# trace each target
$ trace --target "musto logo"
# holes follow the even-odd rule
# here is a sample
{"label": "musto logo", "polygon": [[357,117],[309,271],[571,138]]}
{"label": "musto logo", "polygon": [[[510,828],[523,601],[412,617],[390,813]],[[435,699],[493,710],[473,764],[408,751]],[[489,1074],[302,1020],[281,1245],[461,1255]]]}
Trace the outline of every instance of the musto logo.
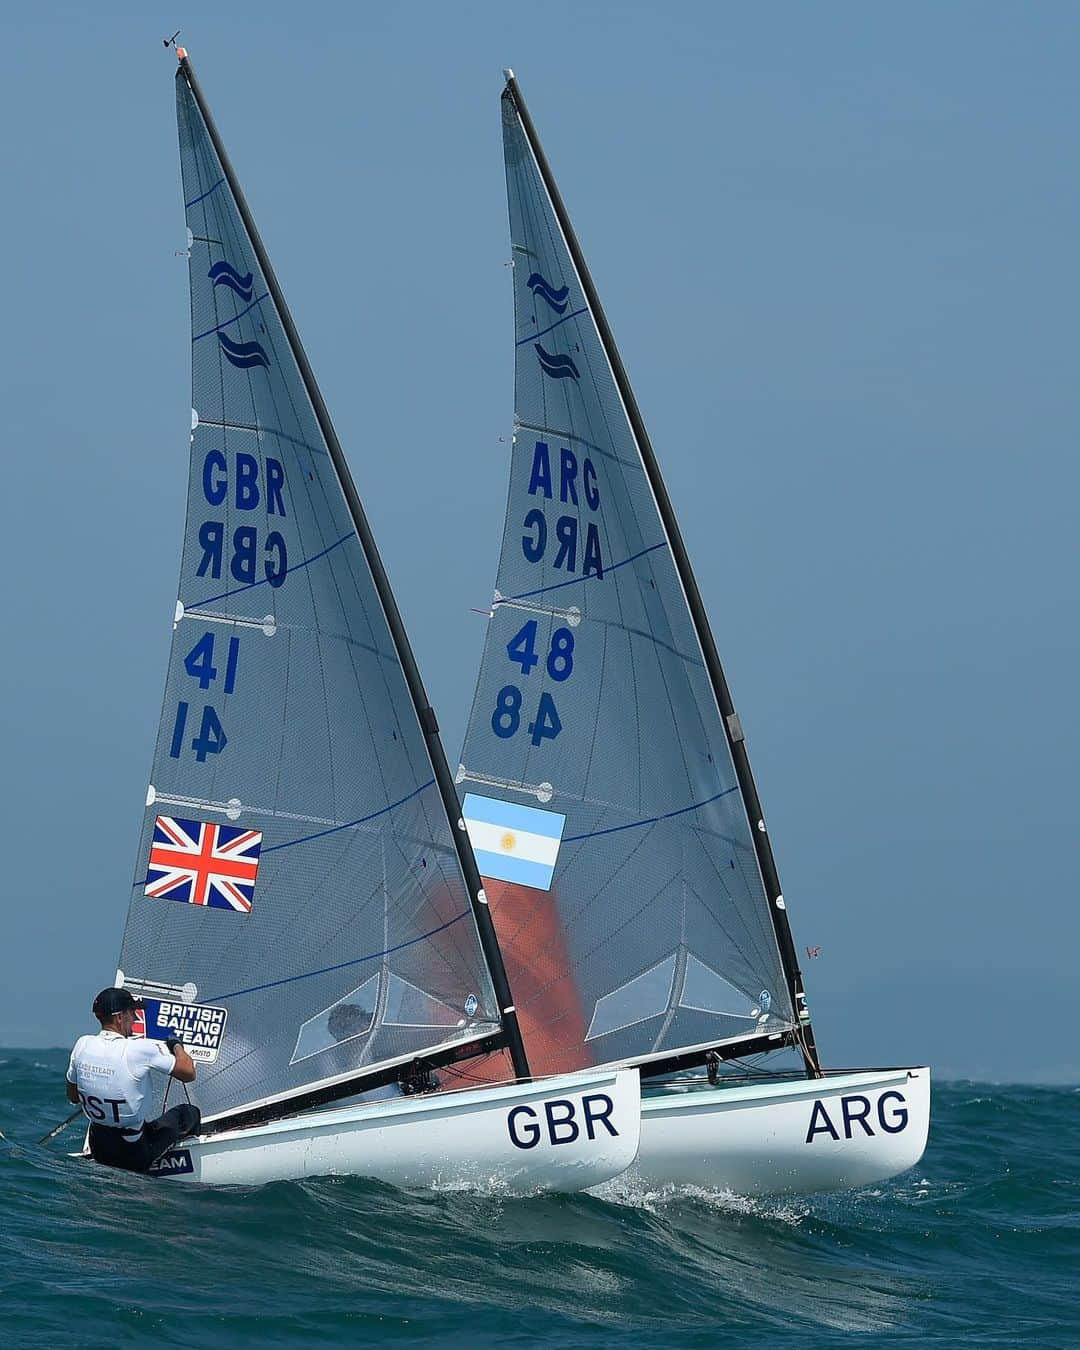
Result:
{"label": "musto logo", "polygon": [[574,1142],[584,1133],[589,1140],[596,1140],[600,1126],[612,1137],[618,1137],[618,1131],[611,1122],[610,1116],[614,1108],[612,1098],[602,1093],[584,1095],[579,1104],[570,1099],[554,1099],[537,1106],[521,1105],[512,1108],[507,1115],[507,1126],[511,1142],[515,1147],[528,1150],[536,1147],[545,1137],[552,1146]]}
{"label": "musto logo", "polygon": [[853,1138],[855,1125],[860,1126],[863,1136],[874,1136],[877,1131],[888,1134],[897,1134],[905,1129],[909,1120],[909,1112],[902,1093],[892,1090],[881,1093],[876,1104],[876,1111],[868,1097],[861,1095],[846,1095],[828,1104],[820,1099],[814,1100],[805,1142],[809,1144],[819,1135],[825,1135],[837,1142],[842,1137],[849,1140]]}

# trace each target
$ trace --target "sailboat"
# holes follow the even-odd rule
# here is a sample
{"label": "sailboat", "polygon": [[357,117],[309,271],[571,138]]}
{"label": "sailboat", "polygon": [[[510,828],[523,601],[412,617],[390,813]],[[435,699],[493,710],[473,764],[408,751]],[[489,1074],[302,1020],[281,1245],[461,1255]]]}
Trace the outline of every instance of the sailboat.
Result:
{"label": "sailboat", "polygon": [[[274,273],[186,52],[179,47],[176,91],[190,276],[193,387],[186,525],[167,681],[116,983],[143,1000],[143,1035],[181,1039],[199,1066],[192,1096],[202,1113],[202,1133],[163,1155],[153,1171],[159,1177],[208,1184],[247,1184],[330,1173],[361,1174],[398,1185],[493,1184],[527,1191],[580,1189],[622,1172],[636,1155],[640,1126],[639,1078],[630,1068],[534,1078],[523,1047],[501,954],[431,708],[348,466]],[[512,1065],[504,1083],[471,1085],[469,1065],[505,1047]]]}
{"label": "sailboat", "polygon": [[753,1193],[828,1189],[875,1182],[912,1166],[926,1148],[931,1076],[926,1066],[823,1072],[788,916],[740,722],[657,459],[558,187],[512,71],[501,97],[515,308],[515,420],[502,551],[478,682],[456,782],[516,998],[519,1024],[534,1069],[550,1072],[633,1066],[643,1078],[641,1143],[633,1174],[648,1185],[696,1183]]}

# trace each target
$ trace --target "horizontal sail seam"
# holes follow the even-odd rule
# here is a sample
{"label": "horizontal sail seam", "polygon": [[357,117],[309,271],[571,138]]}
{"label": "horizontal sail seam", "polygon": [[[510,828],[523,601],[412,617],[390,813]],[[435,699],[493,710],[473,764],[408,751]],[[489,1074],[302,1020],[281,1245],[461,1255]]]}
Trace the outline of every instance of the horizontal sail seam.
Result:
{"label": "horizontal sail seam", "polygon": [[704,800],[664,814],[634,822],[590,832],[581,835],[565,837],[562,841],[564,845],[570,843],[652,824],[690,812],[705,806],[738,790],[738,784]]}
{"label": "horizontal sail seam", "polygon": [[[185,604],[185,610],[198,609],[262,585],[268,584],[269,578],[263,578],[258,581],[235,588],[215,596],[203,600],[189,606]],[[289,567],[289,575],[305,568],[325,556],[348,540],[356,538],[355,532],[350,531],[332,544],[315,555]]]}
{"label": "horizontal sail seam", "polygon": [[611,450],[574,432],[520,420],[515,423],[515,436],[522,430],[531,431],[584,446],[587,449],[617,463],[625,469],[640,473],[644,472],[640,461],[633,462],[623,458]]}
{"label": "horizontal sail seam", "polygon": [[185,210],[189,209],[203,200],[224,183],[225,179],[221,177],[212,186],[200,195],[185,203]]}
{"label": "horizontal sail seam", "polygon": [[237,321],[268,297],[269,293],[265,292],[254,300],[236,315],[193,337],[192,344],[219,331]]}
{"label": "horizontal sail seam", "polygon": [[426,940],[452,926],[470,914],[471,910],[464,910],[455,917],[436,928],[395,946],[368,954],[353,960],[258,985],[227,993],[214,995],[211,1001],[215,1003],[325,974],[330,973],[384,957]]}
{"label": "horizontal sail seam", "polygon": [[[508,597],[511,600],[520,600],[552,590],[587,581],[593,578],[595,574],[591,573],[585,576],[572,578]],[[605,575],[636,560],[657,549],[667,547],[667,540],[648,547],[629,557],[609,566],[604,569]]]}
{"label": "horizontal sail seam", "polygon": [[328,451],[323,447],[314,445],[291,435],[278,428],[238,422],[230,422],[200,417],[198,426],[249,432],[255,434],[261,438],[270,436],[311,453],[326,456]]}
{"label": "horizontal sail seam", "polygon": [[587,312],[587,308],[583,307],[564,316],[550,325],[546,328],[530,334],[524,338],[517,341],[515,345],[519,347],[525,345],[546,334],[571,319]]}
{"label": "horizontal sail seam", "polygon": [[[261,852],[263,856],[275,851],[311,841],[347,829],[352,829],[376,819],[396,809],[433,786],[436,780],[432,778],[401,799],[365,816],[346,822],[330,826],[326,829],[304,837],[263,848]],[[427,841],[410,840],[413,842],[424,842],[431,851],[447,853],[451,851]],[[133,889],[148,884],[150,879],[149,874],[132,882]],[[297,820],[306,818],[289,813],[282,813],[282,818]],[[247,808],[251,815],[260,815],[258,808]],[[168,804],[171,800],[165,796],[155,800]],[[192,801],[185,804],[197,807],[201,804]],[[210,809],[217,809],[212,803]]]}
{"label": "horizontal sail seam", "polygon": [[648,631],[613,619],[593,618],[587,615],[590,623],[607,628],[614,629],[627,634],[644,638],[655,646],[659,647],[669,652],[685,664],[703,668],[704,664],[703,660],[698,656],[689,655]]}
{"label": "horizontal sail seam", "polygon": [[342,824],[333,826],[308,836],[271,846],[262,850],[263,856],[271,852],[305,843],[347,829],[354,828],[390,812],[421,794],[436,783],[433,777],[404,797],[370,814]]}

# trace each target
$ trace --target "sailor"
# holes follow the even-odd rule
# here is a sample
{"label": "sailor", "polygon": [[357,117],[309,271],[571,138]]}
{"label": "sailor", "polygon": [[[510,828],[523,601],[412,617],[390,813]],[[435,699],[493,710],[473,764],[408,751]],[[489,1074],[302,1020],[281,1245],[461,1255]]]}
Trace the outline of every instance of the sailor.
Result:
{"label": "sailor", "polygon": [[173,1107],[156,1120],[145,1120],[144,1103],[152,1070],[187,1084],[195,1081],[196,1067],[180,1040],[174,1036],[165,1041],[131,1036],[136,1014],[143,1006],[127,989],[112,987],[102,990],[93,1001],[93,1012],[102,1026],[99,1034],[80,1037],[73,1049],[66,1077],[68,1101],[81,1106],[89,1121],[89,1144],[91,1155],[102,1164],[142,1172],[183,1137],[198,1133],[201,1121],[199,1109],[189,1103]]}

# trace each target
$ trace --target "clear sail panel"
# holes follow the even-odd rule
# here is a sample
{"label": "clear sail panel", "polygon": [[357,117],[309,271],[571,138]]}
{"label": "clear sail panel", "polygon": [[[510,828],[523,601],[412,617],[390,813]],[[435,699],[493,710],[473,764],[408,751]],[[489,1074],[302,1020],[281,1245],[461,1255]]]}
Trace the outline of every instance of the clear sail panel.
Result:
{"label": "clear sail panel", "polygon": [[215,1115],[498,1030],[498,1012],[445,811],[399,659],[341,487],[284,331],[197,105],[182,74],[177,81],[181,155],[190,249],[193,391],[190,479],[181,573],[166,691],[120,967],[127,982],[149,994],[226,1011],[217,1057],[200,1070],[196,1097],[206,1115]]}
{"label": "clear sail panel", "polygon": [[516,347],[515,428],[507,512],[495,599],[458,779],[534,1069],[560,1069],[645,1057],[793,1025],[792,1011],[734,766],[692,619],[628,419],[565,243],[511,97],[502,101],[512,244]]}

